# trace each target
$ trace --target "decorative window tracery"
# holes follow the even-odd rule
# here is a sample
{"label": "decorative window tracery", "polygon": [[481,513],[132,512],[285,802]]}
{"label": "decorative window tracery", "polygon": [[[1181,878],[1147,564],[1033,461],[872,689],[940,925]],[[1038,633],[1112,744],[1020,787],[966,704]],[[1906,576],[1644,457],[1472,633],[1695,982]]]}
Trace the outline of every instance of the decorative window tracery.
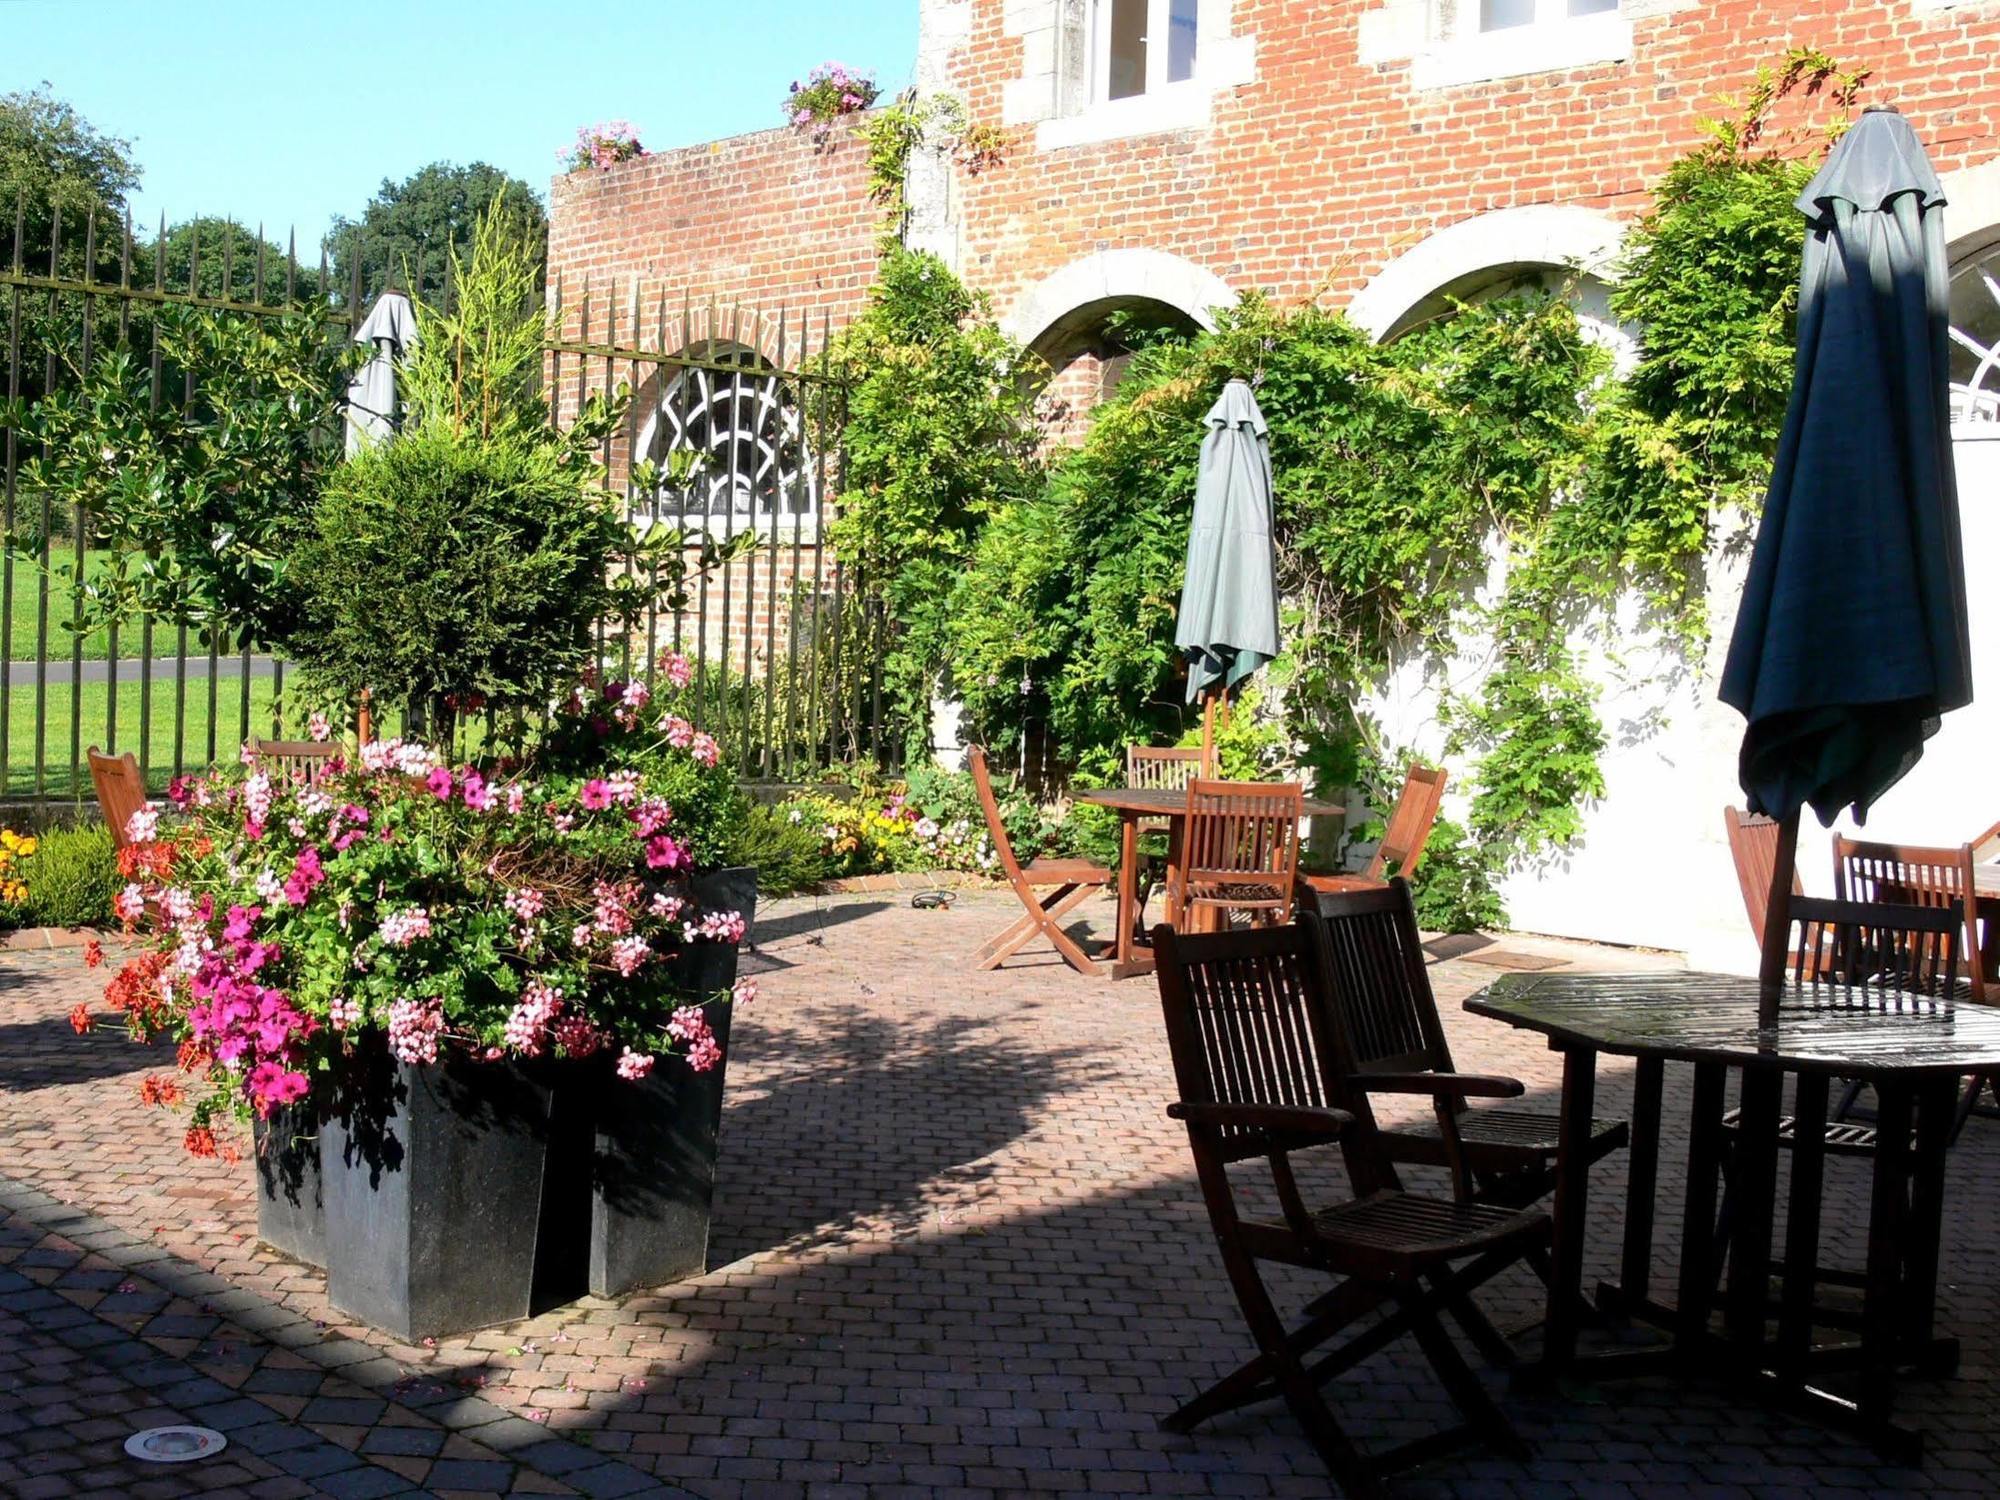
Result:
{"label": "decorative window tracery", "polygon": [[660,484],[651,511],[660,521],[729,534],[749,528],[814,530],[818,519],[821,477],[809,440],[798,380],[774,370],[747,348],[725,347],[690,352],[702,362],[685,365],[665,383],[646,420],[636,452],[659,466]]}

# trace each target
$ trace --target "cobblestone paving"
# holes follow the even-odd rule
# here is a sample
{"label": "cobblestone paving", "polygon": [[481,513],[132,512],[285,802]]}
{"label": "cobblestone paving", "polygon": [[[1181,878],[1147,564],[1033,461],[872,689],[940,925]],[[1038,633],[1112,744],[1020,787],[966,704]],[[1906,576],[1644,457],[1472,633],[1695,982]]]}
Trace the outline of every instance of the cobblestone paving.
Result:
{"label": "cobblestone paving", "polygon": [[[63,1017],[102,982],[69,951],[0,954],[0,1495],[675,1493],[713,1498],[1059,1494],[1324,1495],[1326,1477],[1286,1413],[1258,1407],[1184,1438],[1158,1432],[1157,1417],[1250,1352],[1218,1266],[1179,1130],[1162,1117],[1171,1082],[1151,983],[1091,983],[1032,953],[994,974],[966,974],[961,960],[1010,916],[1009,899],[967,892],[950,912],[914,912],[904,893],[782,903],[761,919],[747,967],[762,974],[763,998],[736,1019],[711,1274],[615,1303],[597,1301],[437,1347],[409,1347],[348,1323],[325,1302],[323,1278],[258,1248],[248,1166],[185,1158],[175,1117],[140,1104],[138,1078],[171,1062],[106,1033],[75,1037]],[[1398,1486],[1414,1496],[1846,1496],[1948,1490],[1991,1494],[2000,1451],[1995,1318],[2000,1122],[1975,1120],[1952,1159],[1941,1325],[1966,1341],[1957,1378],[1906,1386],[1908,1412],[1929,1438],[1922,1472],[1881,1466],[1866,1450],[1703,1385],[1650,1381],[1525,1397],[1490,1379],[1537,1455],[1526,1467],[1476,1455],[1429,1467]],[[1342,1416],[1365,1445],[1393,1442],[1451,1418],[1416,1351],[1398,1345],[1335,1383]],[[1456,1003],[1499,972],[1461,954],[1432,967],[1461,1067],[1524,1077],[1534,1099],[1554,1099],[1556,1060],[1533,1038],[1463,1015]],[[140,1466],[121,1456],[130,1431],[177,1419],[227,1430],[229,1452],[185,1471]],[[1857,1265],[1866,1176],[1843,1162],[1829,1166],[1829,1259]],[[1592,1275],[1613,1269],[1622,1171],[1601,1167],[1591,1226]],[[1660,1214],[1673,1223],[1688,1075],[1670,1067]],[[1533,1323],[1539,1286],[1520,1274],[1495,1283],[1483,1299],[1504,1327]],[[1609,968],[1664,960],[1508,938],[1501,946]],[[1624,1107],[1630,1064],[1606,1060],[1599,1111]],[[1109,907],[1086,907],[1101,936]]]}

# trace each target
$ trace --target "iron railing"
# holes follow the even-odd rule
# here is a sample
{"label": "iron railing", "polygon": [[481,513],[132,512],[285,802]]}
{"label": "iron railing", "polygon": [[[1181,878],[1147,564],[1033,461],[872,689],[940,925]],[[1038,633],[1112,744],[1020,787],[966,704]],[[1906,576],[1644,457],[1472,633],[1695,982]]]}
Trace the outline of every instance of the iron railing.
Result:
{"label": "iron railing", "polygon": [[[691,659],[697,713],[748,779],[798,780],[855,758],[896,759],[884,738],[879,657],[885,619],[860,579],[826,545],[824,526],[837,476],[846,383],[828,356],[831,320],[787,309],[759,313],[624,287],[551,287],[554,321],[544,366],[551,421],[564,422],[591,391],[629,385],[632,404],[600,456],[634,523],[664,522],[698,543],[756,529],[758,548],[693,583],[684,609],[654,604],[638,630],[599,626],[606,669],[652,677],[669,646]],[[85,747],[135,751],[150,786],[229,757],[253,733],[286,734],[285,659],[252,643],[231,646],[171,621],[138,616],[96,634],[66,629],[51,564],[66,557],[80,583],[90,566],[89,517],[79,503],[20,483],[30,441],[7,426],[0,477],[0,802],[42,805],[88,798]],[[150,363],[154,410],[174,372],[163,365],[155,312],[174,304],[259,320],[316,312],[333,338],[350,337],[368,309],[358,249],[338,277],[322,249],[315,273],[289,247],[279,262],[262,236],[215,219],[137,239],[128,215],[51,211],[34,219],[17,199],[9,254],[0,261],[0,317],[6,321],[1,391],[25,408],[57,389],[114,342]],[[449,277],[407,289],[450,305]],[[648,459],[663,478],[646,494],[637,490]],[[81,624],[81,596],[71,596],[66,619]]]}

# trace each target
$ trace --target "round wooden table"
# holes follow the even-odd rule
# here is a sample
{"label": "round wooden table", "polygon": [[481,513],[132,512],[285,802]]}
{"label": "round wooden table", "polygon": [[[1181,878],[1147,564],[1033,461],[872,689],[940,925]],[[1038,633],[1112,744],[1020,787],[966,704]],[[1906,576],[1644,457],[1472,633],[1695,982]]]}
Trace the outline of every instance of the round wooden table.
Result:
{"label": "round wooden table", "polygon": [[[1141,823],[1152,819],[1168,823],[1168,883],[1178,879],[1182,828],[1186,816],[1187,792],[1177,789],[1116,787],[1078,791],[1074,800],[1111,808],[1121,815],[1121,849],[1118,873],[1118,902],[1116,940],[1106,948],[1112,962],[1111,975],[1115,980],[1153,972],[1154,963],[1149,944],[1141,944],[1136,929],[1138,915],[1137,844]],[[1345,806],[1308,797],[1303,801],[1304,816],[1342,816]]]}

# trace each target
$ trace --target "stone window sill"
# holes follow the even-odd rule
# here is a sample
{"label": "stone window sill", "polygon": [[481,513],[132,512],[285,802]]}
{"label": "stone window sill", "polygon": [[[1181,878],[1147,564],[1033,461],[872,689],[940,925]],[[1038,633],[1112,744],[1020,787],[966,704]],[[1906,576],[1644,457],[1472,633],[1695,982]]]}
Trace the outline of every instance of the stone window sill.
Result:
{"label": "stone window sill", "polygon": [[1413,59],[1411,79],[1415,89],[1430,90],[1628,60],[1632,53],[1632,22],[1614,11],[1548,25],[1534,25],[1463,37],[1440,43]]}
{"label": "stone window sill", "polygon": [[1254,78],[1254,42],[1248,35],[1203,42],[1211,57],[1195,78],[1122,100],[1099,102],[1075,115],[1043,121],[1037,128],[1036,145],[1041,151],[1141,136],[1207,128],[1211,124],[1213,99],[1219,94]]}

